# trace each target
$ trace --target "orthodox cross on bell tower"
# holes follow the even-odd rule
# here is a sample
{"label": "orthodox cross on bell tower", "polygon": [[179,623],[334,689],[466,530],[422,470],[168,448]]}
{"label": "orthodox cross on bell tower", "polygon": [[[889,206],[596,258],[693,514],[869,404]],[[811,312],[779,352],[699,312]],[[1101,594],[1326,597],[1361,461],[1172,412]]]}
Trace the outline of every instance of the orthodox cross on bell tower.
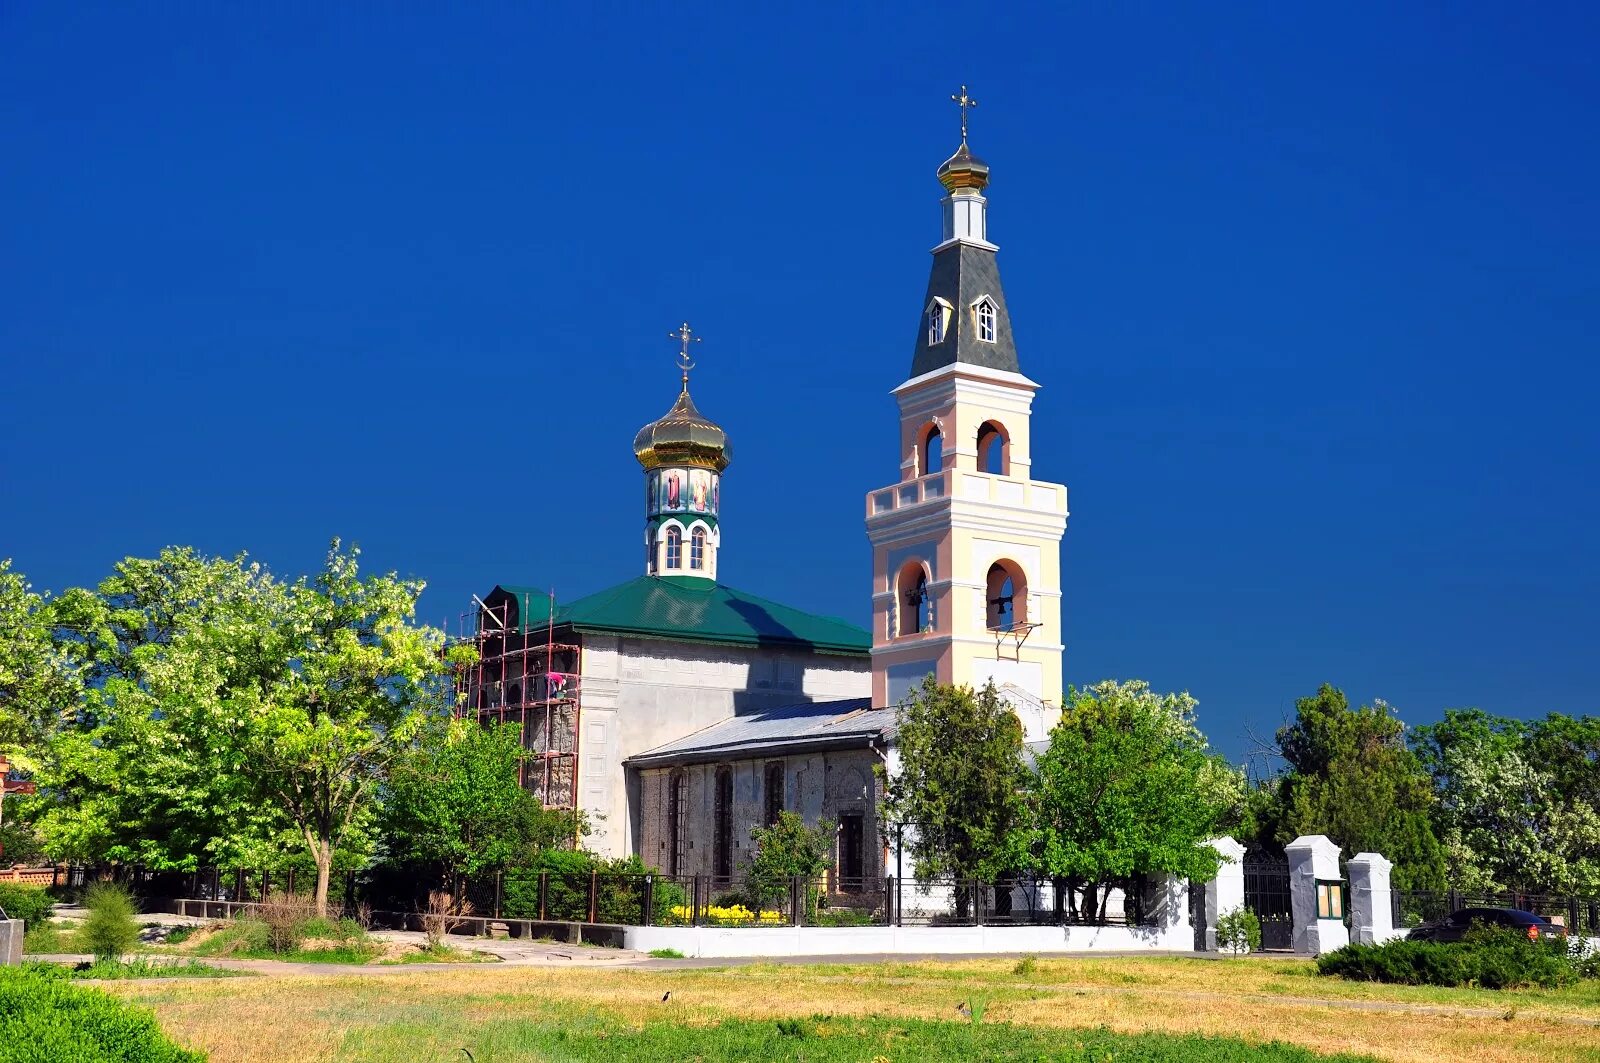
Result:
{"label": "orthodox cross on bell tower", "polygon": [[688,323],[684,321],[678,329],[669,334],[669,338],[675,339],[680,342],[680,351],[676,362],[682,373],[683,385],[686,391],[689,372],[695,367],[695,363],[691,360],[689,352],[691,343],[701,342],[702,337],[694,335]]}
{"label": "orthodox cross on bell tower", "polygon": [[971,108],[975,108],[978,104],[977,100],[969,96],[967,86],[962,85],[959,94],[952,94],[951,101],[957,103],[961,113],[961,140],[964,145],[968,138],[968,113]]}

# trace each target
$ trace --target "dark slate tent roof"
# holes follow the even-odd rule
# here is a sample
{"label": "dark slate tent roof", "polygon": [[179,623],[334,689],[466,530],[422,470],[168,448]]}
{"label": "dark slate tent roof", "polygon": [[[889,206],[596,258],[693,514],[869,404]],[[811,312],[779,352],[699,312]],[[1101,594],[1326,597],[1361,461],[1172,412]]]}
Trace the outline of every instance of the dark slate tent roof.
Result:
{"label": "dark slate tent roof", "polygon": [[790,705],[741,714],[702,729],[685,737],[629,758],[630,765],[645,767],[739,758],[777,753],[791,753],[828,748],[859,747],[891,735],[895,724],[895,708],[872,709],[869,698]]}
{"label": "dark slate tent roof", "polygon": [[[745,646],[782,646],[855,656],[867,656],[871,645],[870,635],[863,629],[840,619],[815,615],[703,579],[643,576],[555,608],[554,621],[557,627],[568,627],[577,632],[611,633]],[[505,595],[527,604],[526,627],[541,628],[548,622],[547,591],[502,585],[488,599],[492,602]]]}
{"label": "dark slate tent roof", "polygon": [[[972,364],[1015,373],[1021,372],[994,250],[962,242],[953,242],[936,250],[918,329],[911,379],[955,363]],[[936,296],[945,299],[953,307],[953,321],[943,342],[929,346],[926,311]],[[993,300],[996,312],[996,337],[994,342],[980,341],[972,305],[985,294]]]}

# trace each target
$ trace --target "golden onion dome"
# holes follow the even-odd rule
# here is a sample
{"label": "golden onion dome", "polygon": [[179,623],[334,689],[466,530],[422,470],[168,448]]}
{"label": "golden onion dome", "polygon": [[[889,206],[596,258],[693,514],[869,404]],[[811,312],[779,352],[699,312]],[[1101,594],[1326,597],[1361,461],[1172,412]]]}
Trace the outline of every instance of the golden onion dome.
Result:
{"label": "golden onion dome", "polygon": [[686,465],[708,468],[721,473],[731,461],[732,451],[726,433],[721,427],[699,413],[691,397],[685,380],[682,392],[670,410],[661,418],[641,428],[634,439],[635,457],[646,470],[673,465]]}
{"label": "golden onion dome", "polygon": [[964,138],[958,150],[940,165],[935,174],[946,190],[953,193],[963,189],[984,190],[989,180],[989,166],[971,153]]}

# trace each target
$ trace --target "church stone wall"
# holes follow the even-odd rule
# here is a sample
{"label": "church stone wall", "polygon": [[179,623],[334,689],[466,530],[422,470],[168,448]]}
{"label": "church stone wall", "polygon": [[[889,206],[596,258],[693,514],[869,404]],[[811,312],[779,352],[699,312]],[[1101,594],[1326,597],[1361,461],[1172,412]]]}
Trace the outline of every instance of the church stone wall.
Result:
{"label": "church stone wall", "polygon": [[[866,748],[789,756],[768,756],[689,765],[679,768],[652,768],[638,772],[640,853],[645,863],[668,871],[670,858],[670,779],[680,770],[688,787],[687,814],[678,874],[685,876],[714,874],[715,803],[715,776],[725,766],[733,773],[733,799],[731,832],[733,875],[739,877],[754,853],[750,829],[764,824],[766,812],[765,778],[768,766],[778,762],[784,765],[783,809],[800,814],[811,826],[826,818],[837,825],[841,815],[854,814],[863,817],[862,874],[867,880],[880,879],[888,872],[877,812],[881,785],[873,772],[882,757]],[[840,867],[839,840],[835,837],[834,866]]]}
{"label": "church stone wall", "polygon": [[627,759],[744,712],[798,703],[869,697],[871,667],[868,659],[754,647],[722,647],[654,639],[585,635],[581,660],[581,716],[579,762],[579,803],[589,816],[592,832],[585,844],[600,855],[623,856],[641,849],[637,808],[644,795],[626,778],[623,763]]}

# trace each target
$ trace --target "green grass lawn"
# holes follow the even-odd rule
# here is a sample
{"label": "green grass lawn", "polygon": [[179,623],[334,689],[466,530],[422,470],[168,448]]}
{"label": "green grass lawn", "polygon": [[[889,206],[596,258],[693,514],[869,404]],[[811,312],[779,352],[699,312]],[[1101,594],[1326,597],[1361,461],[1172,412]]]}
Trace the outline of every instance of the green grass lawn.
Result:
{"label": "green grass lawn", "polygon": [[448,971],[396,970],[374,975],[266,976],[235,982],[108,982],[107,990],[152,1007],[166,1030],[184,1045],[210,1052],[212,1063],[298,1063],[334,1059],[351,1063],[414,1063],[465,1058],[463,1046],[481,1063],[605,1060],[764,1060],[932,1063],[943,1060],[1238,1060],[1381,1059],[1415,1063],[1567,1063],[1600,1060],[1600,1014],[1585,991],[1473,991],[1358,984],[1315,976],[1312,964],[1293,961],[1080,957],[844,966],[760,965],[719,968],[588,968],[462,964]]}
{"label": "green grass lawn", "polygon": [[[751,1061],[804,1061],[808,1063],[899,1063],[939,1063],[976,1060],[1147,1063],[1305,1063],[1316,1060],[1369,1061],[1373,1056],[1321,1056],[1288,1044],[1253,1045],[1236,1039],[1154,1034],[1120,1034],[1104,1029],[1065,1031],[1000,1023],[822,1016],[774,1020],[727,1019],[708,1025],[685,1023],[667,1005],[661,1018],[638,1024],[601,1009],[575,1009],[553,1006],[542,1016],[479,1023],[460,1031],[462,1043],[480,1063],[539,1060],[566,1063],[691,1060],[701,1063],[747,1063]],[[407,1061],[419,1044],[438,1045],[437,1032],[404,1024],[352,1030],[337,1053],[342,1060]]]}

